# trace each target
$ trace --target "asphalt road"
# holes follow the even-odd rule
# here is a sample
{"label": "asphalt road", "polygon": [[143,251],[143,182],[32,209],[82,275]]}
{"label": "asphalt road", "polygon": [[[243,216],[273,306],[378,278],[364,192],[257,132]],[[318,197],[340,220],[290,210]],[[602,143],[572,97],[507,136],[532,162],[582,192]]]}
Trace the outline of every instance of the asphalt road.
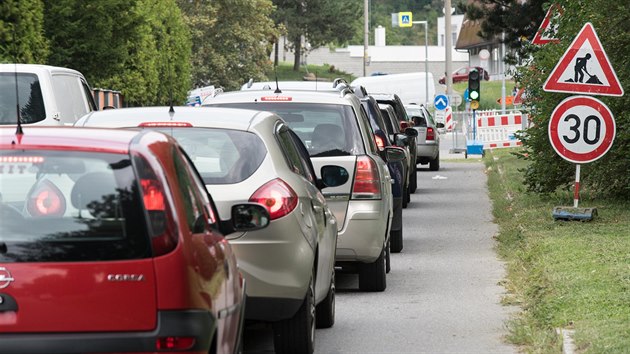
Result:
{"label": "asphalt road", "polygon": [[[483,164],[470,156],[466,162],[453,162],[444,153],[440,171],[433,172],[422,166],[418,172],[418,189],[404,213],[404,248],[401,254],[392,254],[392,269],[387,278],[387,290],[381,293],[362,293],[357,290],[357,275],[342,274],[337,277],[336,323],[333,328],[316,330],[316,353],[328,354],[337,353],[513,353],[517,350],[503,341],[502,337],[506,334],[505,323],[511,310],[498,304],[505,290],[498,284],[504,275],[504,266],[497,258],[493,248],[497,226],[492,222],[490,202],[488,198]],[[274,353],[270,330],[262,326],[247,327],[245,334],[245,353]]]}

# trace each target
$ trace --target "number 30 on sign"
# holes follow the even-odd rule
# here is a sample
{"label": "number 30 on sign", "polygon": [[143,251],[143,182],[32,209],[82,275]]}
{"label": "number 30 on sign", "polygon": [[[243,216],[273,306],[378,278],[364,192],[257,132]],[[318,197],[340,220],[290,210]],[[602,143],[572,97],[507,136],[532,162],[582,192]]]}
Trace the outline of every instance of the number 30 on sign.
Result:
{"label": "number 30 on sign", "polygon": [[587,96],[573,96],[564,100],[553,110],[549,124],[548,132],[550,141],[555,151],[566,160],[578,164],[588,163],[598,159],[606,153],[612,145],[616,132],[615,122],[611,110],[602,102],[595,98]]}

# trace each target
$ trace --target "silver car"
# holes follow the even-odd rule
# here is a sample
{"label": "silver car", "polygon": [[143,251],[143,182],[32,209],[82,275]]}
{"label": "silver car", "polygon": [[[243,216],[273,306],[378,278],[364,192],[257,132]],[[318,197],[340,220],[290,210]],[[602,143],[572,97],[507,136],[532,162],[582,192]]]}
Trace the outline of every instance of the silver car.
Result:
{"label": "silver car", "polygon": [[[340,186],[326,189],[324,194],[339,223],[338,227],[339,235],[335,263],[345,271],[359,272],[359,289],[367,291],[383,291],[386,287],[386,274],[389,263],[389,235],[393,214],[392,180],[385,161],[381,158],[365,111],[356,95],[349,88],[338,92],[288,91],[281,92],[261,91],[251,91],[229,92],[207,98],[202,105],[256,109],[274,112],[283,117],[304,143],[316,168],[330,164],[343,166],[350,172],[349,182]],[[385,153],[387,159],[402,160],[405,154],[397,148],[386,148]]]}
{"label": "silver car", "polygon": [[174,112],[169,112],[169,107],[149,107],[98,111],[84,117],[75,124],[81,126],[144,128],[160,130],[174,136],[190,157],[213,196],[222,220],[230,218],[232,204],[244,202],[257,202],[267,207],[271,220],[267,229],[226,235],[235,252],[240,269],[246,281],[247,304],[246,319],[273,322],[275,352],[313,352],[314,327],[330,327],[334,324],[335,308],[334,258],[337,242],[337,221],[319,188],[335,186],[346,182],[350,175],[343,167],[320,165],[322,179],[317,178],[307,152],[301,141],[280,117],[272,113],[247,110],[200,107],[174,107]]}
{"label": "silver car", "polygon": [[416,138],[417,148],[417,163],[425,165],[428,164],[431,171],[438,171],[440,167],[440,135],[438,129],[444,127],[443,123],[436,123],[433,117],[423,105],[410,104],[405,106],[408,116],[412,117],[414,124],[414,128],[419,132]]}

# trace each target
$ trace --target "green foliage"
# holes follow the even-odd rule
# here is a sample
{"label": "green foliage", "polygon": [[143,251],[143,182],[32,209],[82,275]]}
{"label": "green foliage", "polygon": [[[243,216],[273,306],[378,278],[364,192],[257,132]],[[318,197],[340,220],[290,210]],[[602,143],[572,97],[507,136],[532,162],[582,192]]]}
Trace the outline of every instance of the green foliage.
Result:
{"label": "green foliage", "polygon": [[300,81],[304,80],[304,77],[310,74],[317,77],[318,80],[326,80],[331,82],[337,78],[342,78],[351,83],[356,78],[351,74],[338,70],[333,66],[326,64],[320,66],[311,64],[302,67],[303,70],[299,72],[293,71],[293,66],[285,63],[281,63],[272,70],[269,70],[266,74],[268,80],[275,80],[276,74],[279,81]]}
{"label": "green foliage", "polygon": [[47,57],[49,52],[49,45],[48,41],[44,35],[44,15],[43,4],[41,0],[2,0],[0,3],[0,63],[45,63]]}
{"label": "green foliage", "polygon": [[230,0],[200,1],[178,0],[179,5],[185,15],[191,35],[192,43],[192,50],[191,71],[195,87],[210,85],[221,86],[228,90],[235,89],[251,78],[258,80],[263,79],[267,68],[271,65],[268,58],[271,52],[271,42],[277,35],[277,30],[270,18],[273,8],[270,0]]}
{"label": "green foliage", "polygon": [[599,215],[589,222],[573,222],[553,221],[551,213],[555,206],[571,204],[573,194],[561,191],[545,196],[526,192],[523,186],[523,175],[519,172],[531,162],[518,159],[513,150],[496,149],[488,151],[485,159],[488,173],[488,186],[493,205],[493,213],[500,230],[497,236],[499,254],[507,263],[508,278],[504,283],[510,294],[503,303],[517,304],[523,310],[512,318],[508,326],[510,333],[508,340],[520,346],[521,352],[534,353],[557,353],[561,351],[562,340],[555,332],[555,328],[573,328],[576,332],[574,337],[579,352],[608,353],[623,353],[630,347],[630,333],[627,328],[630,309],[627,305],[630,300],[628,269],[630,249],[630,206],[628,200],[593,199],[597,195],[585,194],[581,204],[590,207],[597,207]]}
{"label": "green foliage", "polygon": [[[520,156],[531,162],[524,170],[526,184],[530,190],[542,193],[553,193],[557,188],[566,189],[571,188],[574,177],[575,166],[557,155],[551,146],[548,137],[548,125],[551,114],[557,104],[570,95],[566,94],[543,92],[542,85],[578,32],[587,21],[592,23],[623,87],[628,87],[628,82],[626,78],[630,77],[630,59],[627,54],[627,49],[630,45],[630,24],[625,18],[625,10],[623,4],[601,0],[581,1],[565,1],[559,2],[564,8],[564,13],[560,18],[558,37],[562,40],[557,45],[549,44],[539,48],[529,47],[533,55],[530,63],[519,70],[518,77],[520,82],[528,91],[527,106],[530,112],[531,126],[522,136],[524,148]],[[585,190],[603,197],[617,198],[626,200],[630,198],[630,156],[628,152],[630,148],[630,115],[628,109],[630,100],[627,95],[623,97],[599,97],[614,113],[616,124],[616,137],[612,147],[603,157],[598,160],[582,166],[581,175],[581,183]]]}

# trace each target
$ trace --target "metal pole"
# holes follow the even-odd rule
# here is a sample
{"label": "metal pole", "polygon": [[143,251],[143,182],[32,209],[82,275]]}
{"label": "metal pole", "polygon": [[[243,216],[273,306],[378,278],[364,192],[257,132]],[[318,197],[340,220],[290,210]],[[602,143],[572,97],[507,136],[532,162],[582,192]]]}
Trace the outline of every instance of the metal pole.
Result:
{"label": "metal pole", "polygon": [[429,92],[428,75],[428,21],[424,21],[425,29],[425,107],[428,106],[429,100],[428,96]]}
{"label": "metal pole", "polygon": [[574,187],[574,208],[578,208],[579,197],[580,181],[580,164],[576,164],[575,182]]}
{"label": "metal pole", "polygon": [[502,76],[502,93],[501,104],[502,114],[505,114],[506,108],[506,95],[505,78],[506,74],[505,69],[505,34],[506,33],[502,32],[502,47],[501,54],[502,54],[501,58]]}
{"label": "metal pole", "polygon": [[449,96],[452,95],[452,40],[451,17],[451,0],[445,0],[444,4],[445,8],[445,56],[446,64],[445,62],[447,93]]}
{"label": "metal pole", "polygon": [[368,9],[369,3],[368,5],[369,0],[364,0],[364,44],[363,65],[363,75],[365,78],[366,74],[366,69],[368,58],[368,48],[369,36],[368,15]]}

